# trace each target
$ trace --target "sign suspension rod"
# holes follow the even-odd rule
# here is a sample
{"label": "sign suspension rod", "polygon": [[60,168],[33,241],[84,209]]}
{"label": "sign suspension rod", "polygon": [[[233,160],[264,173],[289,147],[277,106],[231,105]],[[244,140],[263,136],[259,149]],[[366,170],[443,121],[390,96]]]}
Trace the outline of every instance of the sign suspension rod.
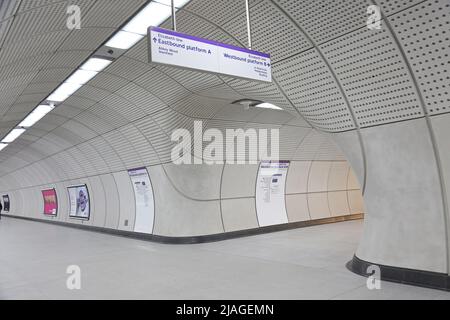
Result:
{"label": "sign suspension rod", "polygon": [[252,50],[252,46],[251,29],[251,20],[250,13],[249,0],[245,0],[246,8],[247,27],[248,37],[248,49]]}
{"label": "sign suspension rod", "polygon": [[176,11],[174,1],[176,0],[171,0],[172,17],[172,27],[173,31],[177,31],[176,20]]}

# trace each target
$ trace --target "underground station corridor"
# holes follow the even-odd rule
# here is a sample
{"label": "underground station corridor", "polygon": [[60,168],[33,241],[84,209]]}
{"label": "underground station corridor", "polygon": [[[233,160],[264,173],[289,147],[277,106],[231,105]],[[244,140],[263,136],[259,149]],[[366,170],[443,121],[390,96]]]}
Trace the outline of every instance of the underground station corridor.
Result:
{"label": "underground station corridor", "polygon": [[[177,300],[166,312],[182,317],[276,316],[294,306],[275,304],[282,300],[446,300],[450,298],[450,65],[450,0],[0,0],[0,300]],[[240,304],[224,304],[227,314],[218,314],[217,301],[240,300]]]}

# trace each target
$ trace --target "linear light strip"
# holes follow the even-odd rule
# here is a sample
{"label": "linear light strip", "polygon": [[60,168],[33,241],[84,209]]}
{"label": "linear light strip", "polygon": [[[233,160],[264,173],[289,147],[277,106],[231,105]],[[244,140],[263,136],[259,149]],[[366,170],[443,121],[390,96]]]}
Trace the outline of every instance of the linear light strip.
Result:
{"label": "linear light strip", "polygon": [[26,128],[28,128],[32,126],[45,116],[47,114],[54,109],[54,105],[40,105],[34,109],[19,125],[19,127]]}
{"label": "linear light strip", "polygon": [[8,143],[7,144],[11,143],[15,140],[27,130],[23,128],[16,128],[12,130],[11,130],[7,136],[0,142],[4,143]]}

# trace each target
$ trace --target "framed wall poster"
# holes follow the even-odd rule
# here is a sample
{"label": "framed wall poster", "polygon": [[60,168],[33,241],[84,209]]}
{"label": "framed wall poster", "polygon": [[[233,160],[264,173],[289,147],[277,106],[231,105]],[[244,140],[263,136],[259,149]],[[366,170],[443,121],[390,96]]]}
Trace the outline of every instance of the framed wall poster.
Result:
{"label": "framed wall poster", "polygon": [[54,189],[49,189],[45,190],[41,190],[44,201],[44,215],[51,216],[57,216],[58,205],[57,198],[56,190]]}
{"label": "framed wall poster", "polygon": [[87,185],[81,185],[75,186],[68,187],[69,199],[69,217],[78,219],[89,220],[90,216],[90,203],[89,194],[88,190]]}
{"label": "framed wall poster", "polygon": [[150,234],[153,232],[154,216],[154,202],[153,191],[149,175],[146,168],[136,168],[138,169],[127,170],[132,183],[135,197],[136,213],[134,229],[135,232],[146,233]]}
{"label": "framed wall poster", "polygon": [[261,161],[258,172],[256,188],[256,206],[258,219],[260,226],[265,226],[288,223],[288,220],[285,201],[285,188],[286,178],[290,162],[288,161]]}
{"label": "framed wall poster", "polygon": [[3,200],[3,211],[5,212],[9,212],[10,210],[10,202],[9,195],[4,195],[2,196]]}

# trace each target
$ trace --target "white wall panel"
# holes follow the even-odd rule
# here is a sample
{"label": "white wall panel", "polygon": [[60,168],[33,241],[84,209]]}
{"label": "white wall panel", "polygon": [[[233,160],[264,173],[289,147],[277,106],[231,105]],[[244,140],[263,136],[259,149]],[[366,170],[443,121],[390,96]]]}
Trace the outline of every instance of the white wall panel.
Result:
{"label": "white wall panel", "polygon": [[364,201],[362,196],[360,190],[349,190],[348,193],[348,202],[350,209],[350,214],[358,214],[366,212],[364,206]]}
{"label": "white wall panel", "polygon": [[362,133],[366,146],[368,165],[368,182],[365,195],[365,202],[368,212],[366,216],[364,235],[357,252],[358,257],[376,263],[414,269],[442,272],[446,272],[446,254],[445,227],[440,186],[436,164],[427,126],[425,120],[420,119],[374,128],[364,129]]}
{"label": "white wall panel", "polygon": [[120,213],[119,224],[118,229],[123,230],[129,231],[133,231],[136,210],[135,205],[134,191],[133,190],[128,172],[119,172],[113,174],[116,184],[118,192],[118,198],[120,202]]}
{"label": "white wall panel", "polygon": [[[349,202],[348,201],[347,195],[347,191],[334,191],[332,192],[328,192],[328,200],[330,211],[332,216],[341,216],[350,214]],[[362,211],[358,212],[351,212],[354,213],[361,213]],[[362,200],[361,196],[360,197]]]}
{"label": "white wall panel", "polygon": [[224,232],[221,219],[219,201],[196,201],[188,199],[176,191],[167,179],[166,175],[160,166],[147,167],[151,181],[154,186],[155,204],[155,213],[154,234],[169,236],[190,236],[212,234]]}
{"label": "white wall panel", "polygon": [[164,165],[164,170],[169,180],[173,185],[174,188],[178,190],[181,194],[189,198],[203,200],[220,199],[220,184],[223,166],[224,165],[186,165],[184,164],[178,165],[170,163]]}
{"label": "white wall panel", "polygon": [[341,191],[347,189],[349,172],[349,164],[345,161],[343,162],[333,162],[330,169],[329,173],[328,182],[328,186],[327,191]]}
{"label": "white wall panel", "polygon": [[259,227],[255,208],[255,198],[243,198],[241,199],[236,199],[222,200],[221,204],[222,208],[222,213],[223,223],[225,228],[225,232],[235,231],[248,229],[257,228]]}
{"label": "white wall panel", "polygon": [[58,209],[57,220],[64,222],[67,222],[69,213],[69,201],[65,183],[63,182],[59,182],[61,183],[56,183],[55,188],[57,194],[58,200]]}
{"label": "white wall panel", "polygon": [[95,193],[95,201],[92,201],[91,206],[92,209],[95,213],[92,219],[92,225],[99,227],[105,227],[106,216],[107,212],[106,211],[107,206],[106,203],[105,192],[102,180],[100,176],[94,176],[89,178],[89,182],[93,189],[91,193]]}
{"label": "white wall panel", "polygon": [[328,179],[329,173],[332,163],[327,161],[322,162],[313,162],[311,166],[309,174],[308,187],[308,192],[322,192],[328,190]]}
{"label": "white wall panel", "polygon": [[117,229],[119,224],[120,212],[120,203],[119,196],[116,183],[112,174],[107,174],[100,176],[102,181],[106,198],[106,213],[105,228]]}
{"label": "white wall panel", "polygon": [[286,208],[289,222],[307,221],[311,219],[309,212],[307,194],[290,194],[292,195],[286,194]]}
{"label": "white wall panel", "polygon": [[327,218],[331,217],[331,213],[329,207],[328,201],[328,197],[326,192],[322,192],[324,193],[310,193],[307,195],[308,200],[308,204],[310,215],[312,220],[319,219]]}
{"label": "white wall panel", "polygon": [[364,182],[365,170],[363,152],[364,152],[361,148],[359,139],[357,131],[349,131],[351,132],[340,133],[331,135],[330,133],[326,135],[335,142],[340,148],[345,155],[349,164],[354,172],[359,183],[362,186]]}
{"label": "white wall panel", "polygon": [[227,164],[229,165],[225,165],[222,178],[222,193],[221,198],[250,197],[255,197],[255,186],[258,169],[258,165],[231,165]]}
{"label": "white wall panel", "polygon": [[310,169],[312,162],[310,161],[292,161],[290,164],[287,176],[286,187],[286,194],[297,193],[307,193],[308,189],[308,178]]}

